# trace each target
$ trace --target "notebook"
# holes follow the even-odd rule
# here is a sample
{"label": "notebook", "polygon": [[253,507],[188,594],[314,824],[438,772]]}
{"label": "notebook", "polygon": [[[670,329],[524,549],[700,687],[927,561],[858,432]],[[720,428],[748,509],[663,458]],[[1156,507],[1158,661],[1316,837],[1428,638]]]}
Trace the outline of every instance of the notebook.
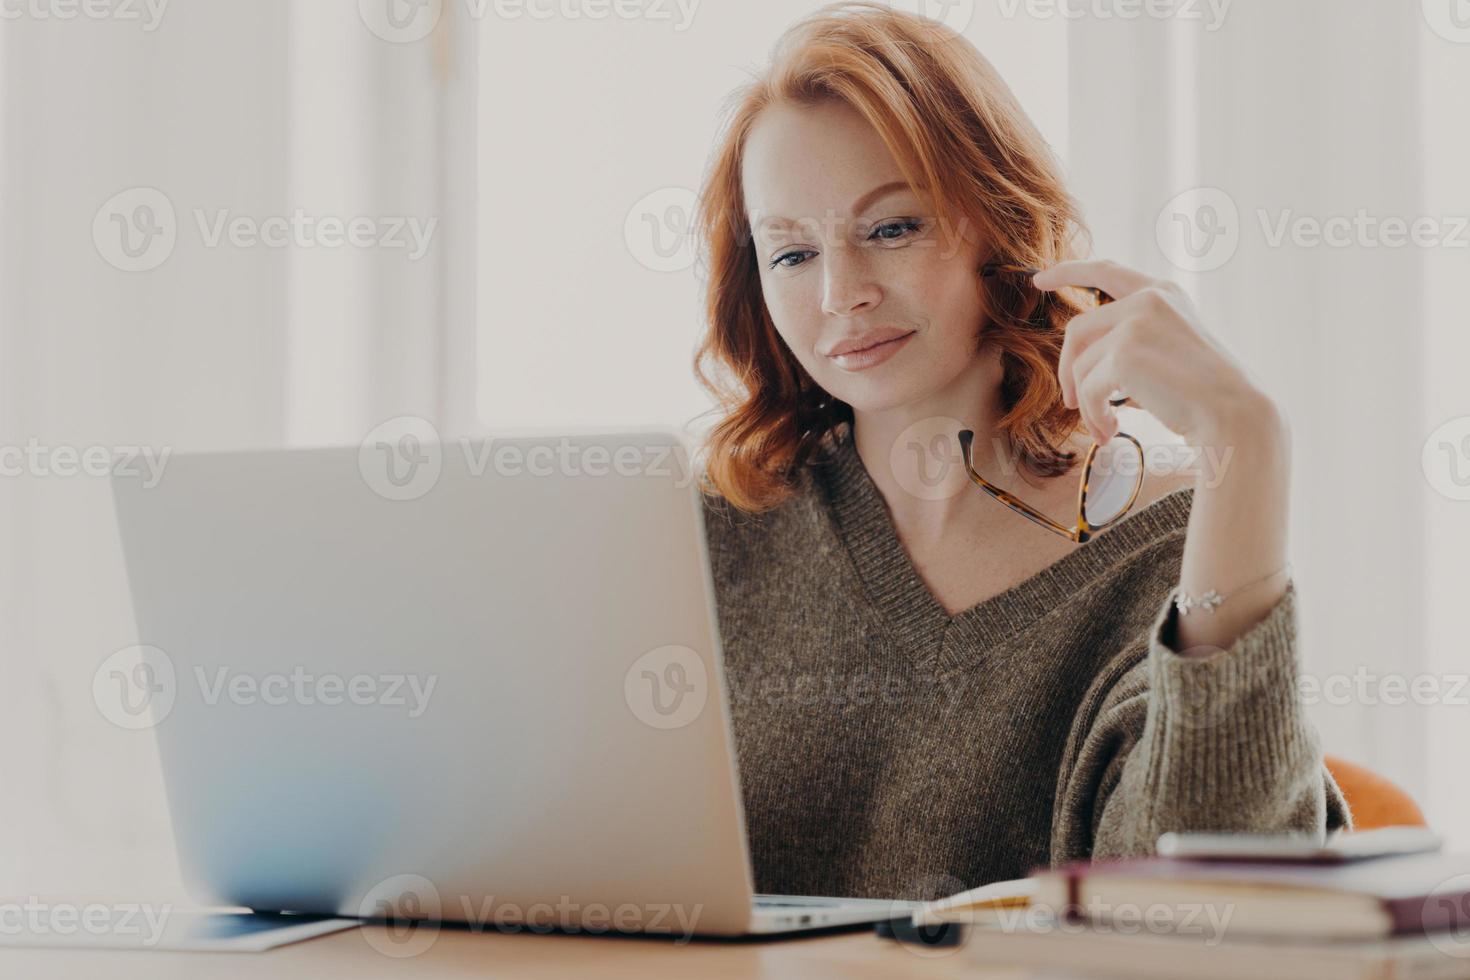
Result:
{"label": "notebook", "polygon": [[1169,980],[1224,980],[1288,978],[1292,980],[1463,980],[1470,977],[1470,942],[1452,940],[1449,934],[1402,936],[1389,939],[1348,941],[1229,938],[1212,945],[1208,937],[1103,930],[1095,925],[1045,928],[1008,929],[995,924],[969,926],[958,954],[973,965],[1028,968],[1028,975]]}
{"label": "notebook", "polygon": [[1227,928],[1232,935],[1367,939],[1450,930],[1470,936],[1470,855],[1432,852],[1332,864],[1184,860],[1155,857],[1072,864],[1039,874],[1033,903],[1055,909],[1070,908],[1082,918],[1105,922],[1143,910],[1175,910],[1178,917],[1190,909],[1229,913]]}

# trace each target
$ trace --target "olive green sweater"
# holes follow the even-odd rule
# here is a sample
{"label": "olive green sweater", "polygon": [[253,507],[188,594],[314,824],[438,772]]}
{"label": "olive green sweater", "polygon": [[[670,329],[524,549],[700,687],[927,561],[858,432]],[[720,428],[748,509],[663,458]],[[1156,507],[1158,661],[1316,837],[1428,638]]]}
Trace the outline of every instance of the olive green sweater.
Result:
{"label": "olive green sweater", "polygon": [[705,518],[757,891],[771,893],[926,899],[1074,859],[1145,853],[1170,830],[1321,831],[1351,824],[1298,698],[1295,587],[1225,653],[1196,661],[1171,650],[1175,611],[1168,599],[1178,577],[1193,489],[1170,493],[1006,592],[950,617],[922,583],[844,426],[833,455],[804,469],[798,497],[754,517],[707,496]]}

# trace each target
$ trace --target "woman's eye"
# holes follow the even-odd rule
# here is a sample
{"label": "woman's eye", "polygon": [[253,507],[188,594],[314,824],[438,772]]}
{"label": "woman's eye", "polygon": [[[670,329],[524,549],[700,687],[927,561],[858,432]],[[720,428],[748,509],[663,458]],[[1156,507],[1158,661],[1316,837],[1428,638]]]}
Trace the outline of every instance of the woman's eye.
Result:
{"label": "woman's eye", "polygon": [[815,253],[802,250],[796,250],[784,253],[776,257],[770,264],[770,268],[793,268],[800,264],[799,262],[787,262],[786,260],[792,258],[803,258]]}
{"label": "woman's eye", "polygon": [[[904,219],[889,222],[876,226],[868,236],[868,241],[898,242],[923,228],[922,220]],[[796,268],[815,252],[807,250],[795,250],[779,255],[768,264],[770,268]]]}
{"label": "woman's eye", "polygon": [[869,236],[869,240],[898,241],[910,233],[918,231],[922,226],[919,221],[907,219],[882,224],[876,227]]}

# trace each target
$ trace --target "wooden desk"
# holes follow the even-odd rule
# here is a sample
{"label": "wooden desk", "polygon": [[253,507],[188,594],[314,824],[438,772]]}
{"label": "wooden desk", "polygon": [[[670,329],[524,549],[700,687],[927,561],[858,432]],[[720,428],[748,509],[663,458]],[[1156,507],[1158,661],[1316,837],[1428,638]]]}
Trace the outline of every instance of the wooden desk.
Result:
{"label": "wooden desk", "polygon": [[394,948],[381,926],[341,932],[262,953],[202,953],[0,948],[0,976],[37,980],[51,978],[101,977],[146,980],[249,977],[364,978],[391,976],[512,980],[516,978],[601,977],[652,980],[662,977],[707,980],[821,978],[921,978],[983,980],[1023,980],[1023,972],[985,970],[967,965],[957,948],[918,950],[863,932],[752,942],[693,941],[680,946],[669,940],[619,936],[474,933],[456,929],[442,929],[427,950],[413,957],[394,958],[376,947]]}

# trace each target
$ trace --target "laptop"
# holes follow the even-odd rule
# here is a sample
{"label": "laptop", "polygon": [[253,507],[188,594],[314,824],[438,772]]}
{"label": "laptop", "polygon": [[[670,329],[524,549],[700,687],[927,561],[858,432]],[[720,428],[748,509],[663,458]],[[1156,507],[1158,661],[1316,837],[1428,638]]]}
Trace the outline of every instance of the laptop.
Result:
{"label": "laptop", "polygon": [[115,469],[112,484],[139,640],[99,667],[95,689],[121,725],[152,728],[157,740],[180,863],[192,895],[202,901],[263,911],[466,923],[481,927],[739,936],[858,925],[907,915],[913,902],[754,894],[693,453],[678,430],[523,434],[451,440],[386,424],[358,446],[172,454],[161,480]]}

